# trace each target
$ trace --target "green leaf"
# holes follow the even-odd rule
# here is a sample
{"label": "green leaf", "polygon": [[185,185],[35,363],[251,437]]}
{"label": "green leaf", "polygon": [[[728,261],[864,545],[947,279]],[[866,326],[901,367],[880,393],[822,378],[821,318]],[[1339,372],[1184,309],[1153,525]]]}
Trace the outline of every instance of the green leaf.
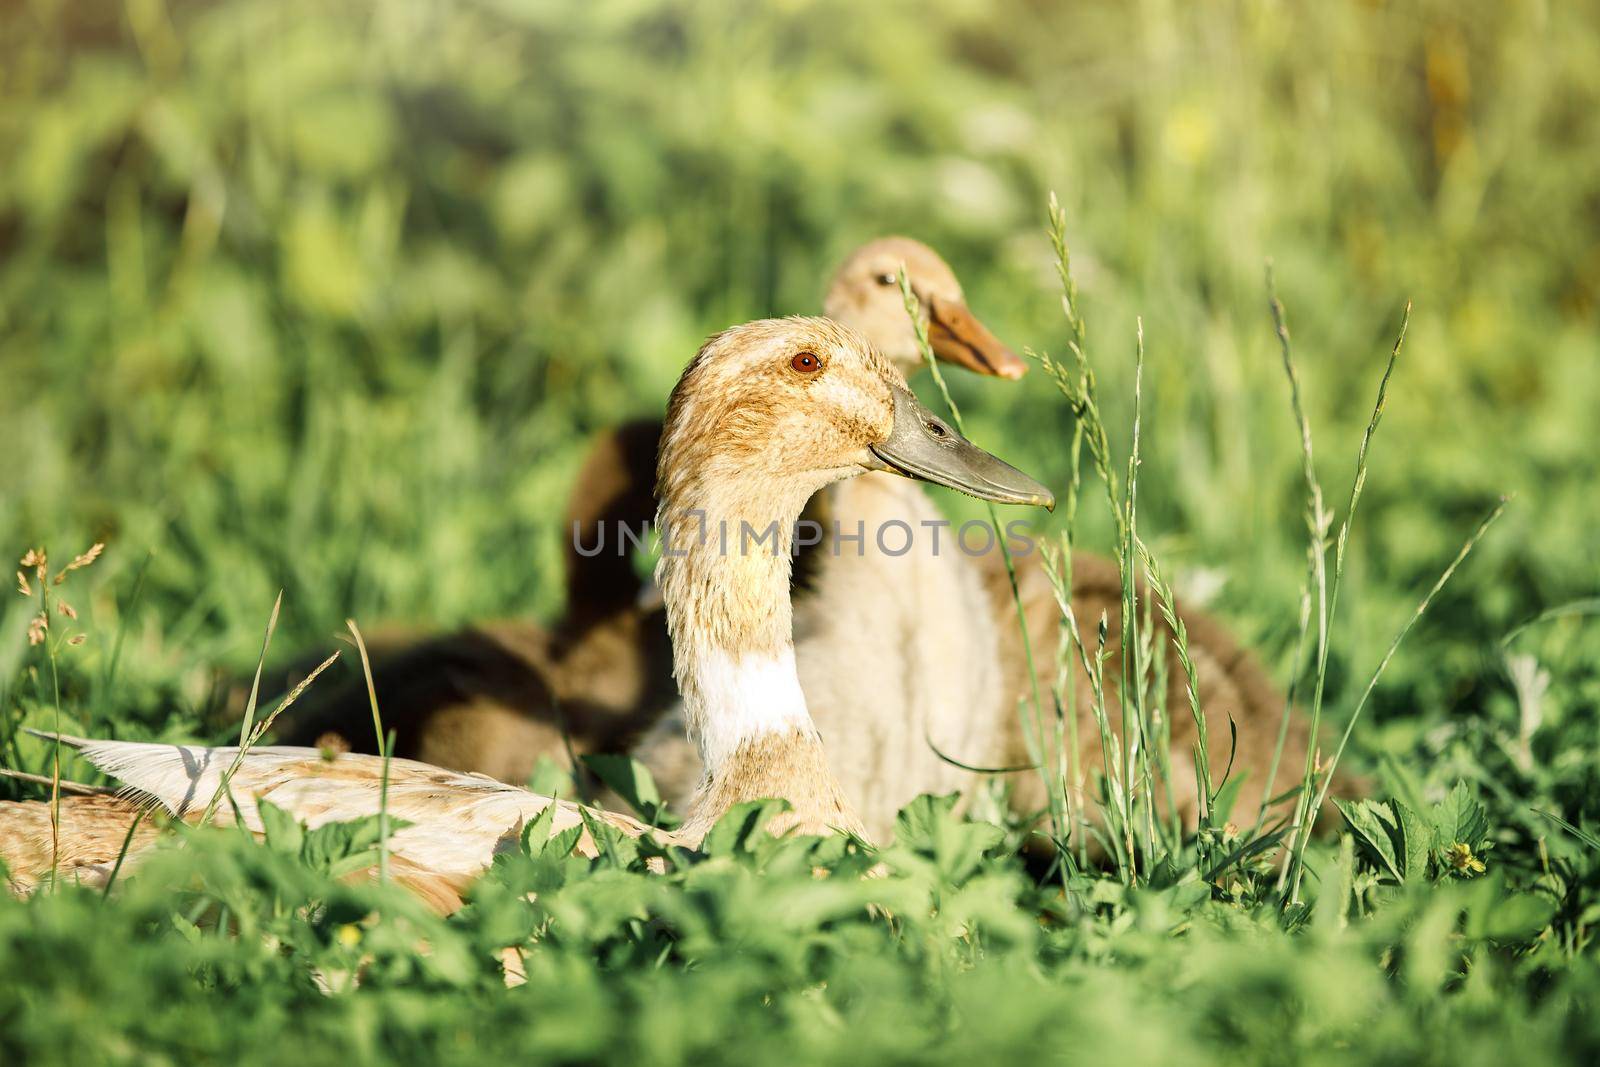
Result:
{"label": "green leaf", "polygon": [[1464,781],[1459,781],[1451,793],[1433,809],[1432,816],[1437,835],[1436,847],[1442,849],[1458,842],[1466,844],[1476,852],[1487,836],[1488,824],[1486,809],[1474,796]]}
{"label": "green leaf", "polygon": [[571,799],[573,795],[573,776],[570,770],[556,763],[549,755],[540,754],[524,786],[531,792],[542,795]]}
{"label": "green leaf", "polygon": [[1548,897],[1529,893],[1518,893],[1501,896],[1486,912],[1480,934],[1490,940],[1500,942],[1525,942],[1533,940],[1548,926],[1557,908],[1556,902]]}
{"label": "green leaf", "polygon": [[276,851],[297,855],[301,852],[305,834],[303,826],[293,815],[263,799],[259,799],[256,805],[262,821],[264,839],[268,847]]}
{"label": "green leaf", "polygon": [[648,769],[638,760],[624,754],[593,754],[579,757],[585,767],[625,801],[642,820],[656,826],[668,826],[677,822],[667,812],[657,787]]}
{"label": "green leaf", "polygon": [[750,851],[752,841],[776,815],[790,807],[786,801],[765,799],[735,805],[717,821],[701,843],[701,850],[710,855],[719,855]]}
{"label": "green leaf", "polygon": [[553,802],[546,805],[533,820],[525,824],[520,836],[521,849],[529,855],[539,855],[550,838],[554,814],[558,806]]}
{"label": "green leaf", "polygon": [[573,850],[582,836],[583,828],[580,824],[568,828],[552,836],[542,844],[538,853],[539,857],[549,859],[558,859],[571,855]]}
{"label": "green leaf", "polygon": [[598,855],[606,861],[607,865],[619,868],[627,868],[638,856],[637,841],[584,807],[579,809],[580,818],[595,844]]}
{"label": "green leaf", "polygon": [[[381,816],[371,815],[359,819],[325,824],[306,832],[300,850],[301,860],[308,866],[337,878],[377,863],[379,845],[382,838]],[[388,831],[391,836],[411,823],[390,816],[388,822]]]}
{"label": "green leaf", "polygon": [[1397,825],[1395,817],[1386,805],[1363,799],[1355,802],[1335,801],[1347,824],[1367,850],[1395,880],[1403,881],[1404,877],[1391,832]]}
{"label": "green leaf", "polygon": [[895,852],[909,852],[932,862],[935,868],[946,881],[957,885],[972,876],[980,866],[986,854],[1004,839],[1003,831],[993,824],[966,820],[954,813],[959,796],[955,794],[936,796],[926,794],[913,799],[897,814]]}
{"label": "green leaf", "polygon": [[1398,800],[1392,800],[1390,805],[1396,816],[1399,834],[1397,852],[1401,870],[1402,881],[1409,882],[1420,879],[1425,875],[1429,856],[1434,844],[1434,829],[1430,822],[1414,809]]}

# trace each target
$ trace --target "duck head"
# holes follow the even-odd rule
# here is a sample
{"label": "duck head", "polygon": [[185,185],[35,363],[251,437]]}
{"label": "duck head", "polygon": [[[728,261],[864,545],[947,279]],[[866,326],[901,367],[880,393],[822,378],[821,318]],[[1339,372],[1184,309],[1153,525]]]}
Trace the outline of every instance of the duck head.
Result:
{"label": "duck head", "polygon": [[793,522],[807,498],[830,483],[869,471],[887,471],[946,486],[991,502],[1053,506],[1053,495],[1036,480],[971,444],[915,398],[899,368],[850,327],[823,317],[755,321],[726,331],[708,341],[683,374],[670,399],[659,455],[657,495],[664,507],[693,499],[711,515]]}
{"label": "duck head", "polygon": [[959,282],[946,262],[927,245],[907,237],[886,237],[869,242],[850,255],[834,274],[824,300],[824,314],[855,329],[907,376],[921,365],[922,360],[899,286],[898,274],[903,263],[910,286],[928,321],[930,346],[937,358],[979,373],[1014,380],[1026,371],[1026,362],[999,341],[968,308]]}

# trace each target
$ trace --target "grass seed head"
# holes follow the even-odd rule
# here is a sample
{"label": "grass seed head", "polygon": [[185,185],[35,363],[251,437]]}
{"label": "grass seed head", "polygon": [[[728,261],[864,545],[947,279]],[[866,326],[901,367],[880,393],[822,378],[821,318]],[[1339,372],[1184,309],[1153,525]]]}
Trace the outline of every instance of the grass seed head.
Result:
{"label": "grass seed head", "polygon": [[26,573],[22,570],[18,570],[16,574],[18,591],[22,596],[31,598],[32,594],[32,589],[27,579]]}
{"label": "grass seed head", "polygon": [[[66,575],[76,570],[84,568],[94,563],[104,551],[105,546],[104,542],[96,542],[88,549],[77,556],[56,575],[54,583],[58,585],[65,579]],[[41,554],[40,565],[43,566],[44,560]]]}
{"label": "grass seed head", "polygon": [[48,635],[49,624],[47,615],[40,613],[30,623],[28,630],[28,640],[30,646],[36,646],[43,643]]}

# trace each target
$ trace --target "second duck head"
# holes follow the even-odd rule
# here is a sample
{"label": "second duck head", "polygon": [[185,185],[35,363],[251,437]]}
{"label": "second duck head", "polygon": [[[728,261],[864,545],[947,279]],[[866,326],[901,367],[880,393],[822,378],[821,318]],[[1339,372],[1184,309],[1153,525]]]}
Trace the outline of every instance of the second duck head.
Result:
{"label": "second duck head", "polygon": [[833,275],[824,299],[824,315],[852,327],[908,377],[923,364],[900,289],[899,273],[903,265],[908,282],[928,322],[930,346],[938,359],[981,374],[1015,380],[1026,372],[1026,363],[984,326],[967,305],[959,282],[949,265],[929,246],[908,237],[892,236],[872,240],[852,253]]}

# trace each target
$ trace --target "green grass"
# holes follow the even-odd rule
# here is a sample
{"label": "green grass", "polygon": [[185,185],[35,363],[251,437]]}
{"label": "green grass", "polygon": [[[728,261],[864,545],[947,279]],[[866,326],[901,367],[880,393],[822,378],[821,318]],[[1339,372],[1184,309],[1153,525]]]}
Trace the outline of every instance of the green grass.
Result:
{"label": "green grass", "polygon": [[[338,883],[383,837],[377,823],[308,834],[282,823],[264,844],[216,831],[120,879],[109,898],[71,888],[0,906],[0,1061],[23,1062],[590,1062],[932,1061],[1591,1062],[1600,1043],[1594,925],[1600,918],[1600,554],[1595,550],[1600,272],[1600,19],[1590,5],[1309,3],[653,5],[394,4],[174,0],[113,5],[9,5],[0,27],[0,546],[49,546],[55,566],[98,539],[107,554],[50,590],[78,611],[29,646],[38,597],[0,596],[0,759],[50,776],[55,753],[22,725],[131,738],[238,738],[216,709],[256,664],[273,598],[283,589],[273,657],[392,619],[437,624],[559,610],[559,507],[591,430],[658,408],[705,334],[756,315],[813,311],[834,261],[866,237],[903,230],[944,251],[999,337],[1055,356],[1077,398],[1037,369],[1019,386],[947,376],[969,436],[1057,488],[1055,530],[1212,604],[1341,739],[1342,762],[1375,783],[1336,838],[1302,844],[1286,868],[1216,825],[1180,842],[1141,799],[1164,773],[1135,759],[1104,811],[1052,810],[1063,863],[1047,873],[1016,858],[1018,833],[915,806],[878,879],[838,842],[772,844],[728,825],[702,860],[647,877],[625,844],[590,866],[537,839],[502,860],[463,915],[440,922],[392,887]],[[1082,867],[1084,836],[1126,810],[1124,866]],[[1293,334],[1294,401],[1262,274],[1269,258]],[[1503,496],[1505,512],[1416,620],[1418,604]],[[1032,719],[1041,757],[1068,748],[1046,693]],[[1328,549],[1321,583],[1306,557],[1309,486],[1326,496],[1313,527]],[[493,950],[522,945],[529,982],[505,990]],[[1045,204],[1054,189],[1071,276],[1056,276]],[[45,798],[48,789],[0,782],[0,797]],[[1408,301],[1405,346],[1385,373]]]}

